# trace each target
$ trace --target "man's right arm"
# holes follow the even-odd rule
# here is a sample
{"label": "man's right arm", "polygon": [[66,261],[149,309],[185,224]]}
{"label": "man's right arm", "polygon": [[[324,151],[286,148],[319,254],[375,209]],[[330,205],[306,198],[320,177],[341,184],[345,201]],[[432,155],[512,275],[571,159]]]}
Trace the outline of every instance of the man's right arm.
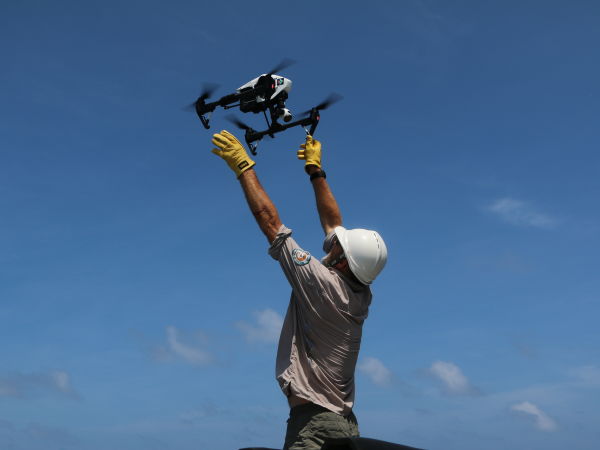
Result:
{"label": "man's right arm", "polygon": [[[326,235],[333,231],[335,227],[342,225],[342,217],[337,202],[330,189],[325,177],[315,177],[311,182],[313,186],[318,211],[322,227]],[[322,171],[321,166],[321,143],[313,138],[308,134],[305,143],[301,145],[301,149],[298,152],[298,158],[306,160],[305,169],[308,174],[311,175],[316,172]]]}
{"label": "man's right arm", "polygon": [[232,170],[235,172],[244,192],[248,204],[260,228],[268,239],[269,243],[273,242],[281,225],[282,225],[276,208],[260,183],[256,174],[253,168],[255,164],[248,156],[243,146],[236,137],[224,129],[219,133],[213,135],[212,143],[217,147],[212,150],[213,153],[225,160]]}

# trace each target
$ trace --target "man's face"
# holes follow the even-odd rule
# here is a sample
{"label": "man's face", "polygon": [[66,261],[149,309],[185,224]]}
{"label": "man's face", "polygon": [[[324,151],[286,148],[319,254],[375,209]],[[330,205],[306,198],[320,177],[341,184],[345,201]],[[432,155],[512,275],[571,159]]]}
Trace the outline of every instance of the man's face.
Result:
{"label": "man's face", "polygon": [[343,248],[341,246],[337,238],[335,236],[331,250],[323,259],[322,262],[326,267],[333,267],[339,270],[345,270],[348,266],[348,262],[344,254]]}

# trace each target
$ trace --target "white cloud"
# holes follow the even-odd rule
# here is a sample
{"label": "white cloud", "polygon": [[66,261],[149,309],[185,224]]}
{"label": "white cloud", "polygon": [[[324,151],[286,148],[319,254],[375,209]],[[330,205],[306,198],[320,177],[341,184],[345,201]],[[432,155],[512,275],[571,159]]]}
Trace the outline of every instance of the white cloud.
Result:
{"label": "white cloud", "polygon": [[358,366],[359,371],[363,373],[370,378],[373,383],[379,386],[384,387],[390,385],[392,378],[392,373],[379,359],[372,357],[367,357],[362,359]]}
{"label": "white cloud", "polygon": [[248,341],[253,342],[261,342],[270,343],[278,341],[283,323],[283,318],[275,311],[271,309],[266,309],[253,312],[255,324],[250,324],[244,321],[240,321],[236,323],[236,327],[243,333]]}
{"label": "white cloud", "polygon": [[467,395],[476,393],[477,389],[473,387],[467,378],[462,372],[460,368],[452,362],[436,361],[431,366],[429,369],[429,373],[441,381],[446,392],[450,394],[463,395]]}
{"label": "white cloud", "polygon": [[70,378],[67,372],[63,371],[53,371],[48,373],[41,372],[35,373],[17,373],[5,376],[0,376],[0,397],[11,397],[22,398],[45,393],[57,393],[76,398],[78,396],[70,384]]}
{"label": "white cloud", "polygon": [[193,346],[182,342],[179,330],[173,326],[168,326],[166,329],[168,350],[173,354],[181,358],[190,364],[199,365],[205,365],[213,362],[213,358],[211,354],[202,348]]}
{"label": "white cloud", "polygon": [[545,229],[553,229],[557,224],[557,219],[537,211],[529,205],[522,201],[510,198],[502,198],[495,201],[490,205],[486,209],[499,217],[506,222],[518,226],[527,226]]}
{"label": "white cloud", "polygon": [[70,384],[70,378],[67,372],[61,371],[55,371],[50,374],[51,378],[58,390],[65,392],[69,392],[72,390]]}
{"label": "white cloud", "polygon": [[556,422],[545,413],[541,410],[535,405],[529,402],[525,401],[511,406],[511,410],[523,413],[527,415],[533,416],[535,420],[535,426],[539,429],[543,431],[554,431],[558,428]]}

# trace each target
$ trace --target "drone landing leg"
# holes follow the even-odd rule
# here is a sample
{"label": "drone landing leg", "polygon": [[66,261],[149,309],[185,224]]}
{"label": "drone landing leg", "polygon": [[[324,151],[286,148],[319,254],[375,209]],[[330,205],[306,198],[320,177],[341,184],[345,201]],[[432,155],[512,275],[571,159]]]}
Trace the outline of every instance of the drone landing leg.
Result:
{"label": "drone landing leg", "polygon": [[258,144],[256,143],[247,143],[252,154],[252,155],[256,156],[257,154],[257,148]]}
{"label": "drone landing leg", "polygon": [[256,156],[257,154],[258,141],[262,140],[262,136],[257,139],[252,138],[253,134],[255,134],[254,130],[248,129],[247,128],[245,136],[245,140],[249,148],[252,155]]}
{"label": "drone landing leg", "polygon": [[207,113],[199,115],[201,121],[205,129],[209,129],[210,127],[209,123],[210,121],[211,115],[212,113],[211,112],[207,112]]}
{"label": "drone landing leg", "polygon": [[270,124],[266,114],[266,111],[263,111],[264,116],[267,124],[268,128],[271,128],[271,124]]}

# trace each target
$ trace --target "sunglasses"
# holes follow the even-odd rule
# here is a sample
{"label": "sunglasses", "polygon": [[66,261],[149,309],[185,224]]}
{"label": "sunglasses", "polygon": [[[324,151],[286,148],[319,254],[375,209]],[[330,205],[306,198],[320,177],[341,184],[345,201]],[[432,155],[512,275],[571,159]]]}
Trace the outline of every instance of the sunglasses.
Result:
{"label": "sunglasses", "polygon": [[[341,254],[334,259],[329,262],[330,267],[334,266],[338,264],[346,259],[345,253],[343,251]],[[332,248],[337,244],[341,245],[337,236],[334,236],[333,241],[332,239],[332,244],[331,248]]]}

